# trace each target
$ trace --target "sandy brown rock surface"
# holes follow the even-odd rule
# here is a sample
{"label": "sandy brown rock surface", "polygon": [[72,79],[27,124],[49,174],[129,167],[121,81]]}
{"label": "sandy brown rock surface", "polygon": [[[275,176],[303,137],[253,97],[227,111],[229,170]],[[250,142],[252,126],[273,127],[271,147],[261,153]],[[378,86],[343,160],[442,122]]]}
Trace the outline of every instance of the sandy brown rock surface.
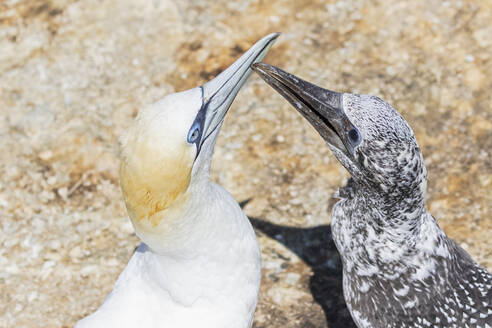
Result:
{"label": "sandy brown rock surface", "polygon": [[[265,61],[333,90],[375,94],[393,104],[412,125],[425,157],[429,175],[428,206],[444,230],[486,267],[492,270],[492,97],[492,1],[324,1],[291,1],[51,0],[3,0],[0,9],[0,327],[69,327],[99,306],[139,242],[127,217],[118,184],[118,138],[142,106],[155,101],[167,93],[193,87],[215,76],[258,39],[272,31],[284,32]],[[329,235],[331,195],[348,177],[314,130],[257,76],[253,76],[237,98],[227,118],[215,152],[213,178],[244,203],[245,212],[254,219],[263,253],[263,282],[254,327],[351,327],[341,297],[339,261]]]}

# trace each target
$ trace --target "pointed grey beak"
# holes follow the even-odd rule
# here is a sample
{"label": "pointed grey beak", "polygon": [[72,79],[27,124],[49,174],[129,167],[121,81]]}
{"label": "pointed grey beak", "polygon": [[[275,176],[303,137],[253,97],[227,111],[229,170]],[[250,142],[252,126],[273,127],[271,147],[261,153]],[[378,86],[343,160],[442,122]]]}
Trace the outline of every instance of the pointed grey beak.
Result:
{"label": "pointed grey beak", "polygon": [[237,60],[229,67],[212,80],[206,83],[201,87],[202,93],[202,106],[195,120],[194,125],[198,124],[201,126],[200,131],[198,150],[206,139],[221,125],[229,108],[240,89],[252,72],[251,64],[261,61],[275,41],[280,33],[273,33],[263,38],[257,42]]}
{"label": "pointed grey beak", "polygon": [[343,94],[325,89],[301,79],[274,66],[263,63],[256,63],[251,66],[262,78],[266,82],[295,107],[311,124],[315,128],[325,141],[343,152],[350,158],[354,159],[354,149],[360,142],[360,136],[358,131],[349,120],[343,110]]}

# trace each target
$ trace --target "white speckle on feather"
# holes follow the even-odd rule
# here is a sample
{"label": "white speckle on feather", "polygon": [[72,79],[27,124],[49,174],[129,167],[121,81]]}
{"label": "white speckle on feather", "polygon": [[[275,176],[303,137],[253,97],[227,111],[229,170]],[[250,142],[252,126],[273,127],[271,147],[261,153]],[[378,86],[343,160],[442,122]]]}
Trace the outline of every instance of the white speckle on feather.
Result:
{"label": "white speckle on feather", "polygon": [[407,295],[409,290],[409,286],[407,285],[402,288],[400,289],[395,289],[395,291],[394,291],[397,296],[405,296]]}

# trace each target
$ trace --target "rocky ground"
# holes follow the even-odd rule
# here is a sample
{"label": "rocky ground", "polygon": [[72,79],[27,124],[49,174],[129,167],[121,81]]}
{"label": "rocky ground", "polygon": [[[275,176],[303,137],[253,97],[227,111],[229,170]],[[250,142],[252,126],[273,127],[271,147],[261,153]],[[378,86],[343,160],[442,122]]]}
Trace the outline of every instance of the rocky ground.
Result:
{"label": "rocky ground", "polygon": [[[0,3],[0,327],[69,327],[99,306],[139,242],[127,217],[118,184],[118,137],[128,127],[139,108],[162,97],[166,93],[193,87],[215,76],[258,39],[272,31],[284,32],[264,60],[330,89],[379,95],[397,108],[414,128],[425,158],[429,174],[428,207],[445,231],[486,267],[492,270],[492,95],[492,1],[331,1],[282,1],[61,0],[5,0]],[[263,278],[255,328],[328,327],[351,327],[341,296],[340,263],[330,238],[329,224],[332,193],[348,178],[315,131],[257,76],[253,76],[237,98],[227,118],[215,152],[213,178],[241,201],[257,230],[263,257]]]}

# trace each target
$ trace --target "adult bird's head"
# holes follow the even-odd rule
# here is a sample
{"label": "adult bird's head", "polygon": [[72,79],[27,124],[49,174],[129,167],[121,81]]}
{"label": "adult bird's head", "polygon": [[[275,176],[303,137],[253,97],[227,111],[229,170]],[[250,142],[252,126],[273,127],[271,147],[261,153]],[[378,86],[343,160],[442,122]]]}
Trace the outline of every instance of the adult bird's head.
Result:
{"label": "adult bird's head", "polygon": [[368,191],[374,192],[390,200],[397,200],[403,195],[415,195],[419,202],[424,201],[426,188],[426,171],[421,152],[417,144],[413,131],[404,119],[397,111],[384,101],[374,96],[340,93],[328,90],[303,80],[276,67],[262,63],[253,64],[253,69],[271,86],[294,106],[313,126],[328,144],[337,158],[350,173],[354,181]]}
{"label": "adult bird's head", "polygon": [[120,170],[120,181],[129,214],[138,236],[151,247],[155,246],[153,240],[157,240],[167,231],[180,225],[179,218],[189,209],[186,205],[193,192],[197,192],[208,181],[210,164],[216,140],[226,114],[236,95],[251,73],[250,65],[261,60],[265,55],[279,34],[270,34],[259,41],[228,68],[212,80],[200,87],[169,95],[156,103],[140,111],[133,124],[122,139],[122,158]]}

